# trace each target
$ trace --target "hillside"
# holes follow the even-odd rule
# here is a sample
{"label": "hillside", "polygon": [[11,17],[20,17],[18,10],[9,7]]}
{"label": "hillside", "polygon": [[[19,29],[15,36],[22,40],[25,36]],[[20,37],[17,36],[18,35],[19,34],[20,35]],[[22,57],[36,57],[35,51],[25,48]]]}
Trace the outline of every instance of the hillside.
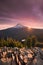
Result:
{"label": "hillside", "polygon": [[[0,38],[5,38],[6,40],[7,37],[11,37],[15,39],[20,40],[27,38],[28,36],[35,35],[39,41],[43,42],[43,29],[34,29],[32,28],[31,30],[27,27],[20,25],[17,26],[16,24],[16,27],[9,28],[4,30],[0,30]],[[19,26],[20,26],[20,27],[19,28]]]}

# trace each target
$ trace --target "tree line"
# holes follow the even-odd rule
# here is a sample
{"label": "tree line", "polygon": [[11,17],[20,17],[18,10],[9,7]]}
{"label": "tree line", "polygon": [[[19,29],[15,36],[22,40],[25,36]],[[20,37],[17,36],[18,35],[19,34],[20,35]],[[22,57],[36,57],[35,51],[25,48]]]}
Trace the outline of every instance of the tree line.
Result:
{"label": "tree line", "polygon": [[6,46],[9,47],[20,47],[18,48],[26,47],[31,48],[29,47],[34,47],[39,43],[36,36],[31,36],[30,38],[30,36],[23,42],[22,42],[15,40],[11,38],[7,38],[6,41],[4,38],[0,39],[0,47]]}

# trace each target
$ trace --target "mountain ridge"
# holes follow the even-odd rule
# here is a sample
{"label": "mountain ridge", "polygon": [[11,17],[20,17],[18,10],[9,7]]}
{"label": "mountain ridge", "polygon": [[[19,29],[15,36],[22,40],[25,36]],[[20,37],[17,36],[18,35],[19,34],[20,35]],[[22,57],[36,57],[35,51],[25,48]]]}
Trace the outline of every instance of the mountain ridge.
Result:
{"label": "mountain ridge", "polygon": [[[28,27],[25,26],[23,26],[22,25],[20,26],[20,24],[18,26],[16,25],[17,26],[16,28],[15,27],[11,27],[12,28],[4,29],[4,30],[0,30],[0,38],[7,38],[7,37],[12,37],[13,39],[16,39],[16,40],[22,40],[22,39],[26,39],[28,36],[35,35],[38,38],[39,41],[43,41],[43,29],[34,29],[34,28],[31,28],[31,30]],[[18,28],[17,27],[18,27]]]}

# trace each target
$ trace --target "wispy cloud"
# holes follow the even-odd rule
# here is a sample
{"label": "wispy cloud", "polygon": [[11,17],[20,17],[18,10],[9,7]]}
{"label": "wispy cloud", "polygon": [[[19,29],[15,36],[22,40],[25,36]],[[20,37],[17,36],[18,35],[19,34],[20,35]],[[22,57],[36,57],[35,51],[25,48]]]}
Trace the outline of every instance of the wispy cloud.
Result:
{"label": "wispy cloud", "polygon": [[[25,21],[24,25],[27,25],[27,24],[25,24],[27,22],[29,25],[30,21],[28,21],[28,22],[26,21],[26,17],[28,20],[31,20],[31,19],[34,20],[34,23],[36,23],[40,25],[40,22],[43,28],[43,25],[42,24],[43,24],[43,0],[0,0],[0,26],[2,24],[4,25],[4,24],[9,24],[10,25],[10,24],[13,24],[13,25],[18,23],[22,23],[23,24],[23,21]],[[31,23],[32,23],[32,22]]]}

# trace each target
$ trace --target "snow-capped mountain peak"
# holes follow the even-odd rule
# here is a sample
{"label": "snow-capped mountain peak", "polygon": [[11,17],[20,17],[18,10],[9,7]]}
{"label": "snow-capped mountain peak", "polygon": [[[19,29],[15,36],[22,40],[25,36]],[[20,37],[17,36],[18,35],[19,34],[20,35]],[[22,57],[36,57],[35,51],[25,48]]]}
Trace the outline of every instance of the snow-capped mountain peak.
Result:
{"label": "snow-capped mountain peak", "polygon": [[17,28],[22,28],[25,27],[21,24],[18,24],[14,27]]}

